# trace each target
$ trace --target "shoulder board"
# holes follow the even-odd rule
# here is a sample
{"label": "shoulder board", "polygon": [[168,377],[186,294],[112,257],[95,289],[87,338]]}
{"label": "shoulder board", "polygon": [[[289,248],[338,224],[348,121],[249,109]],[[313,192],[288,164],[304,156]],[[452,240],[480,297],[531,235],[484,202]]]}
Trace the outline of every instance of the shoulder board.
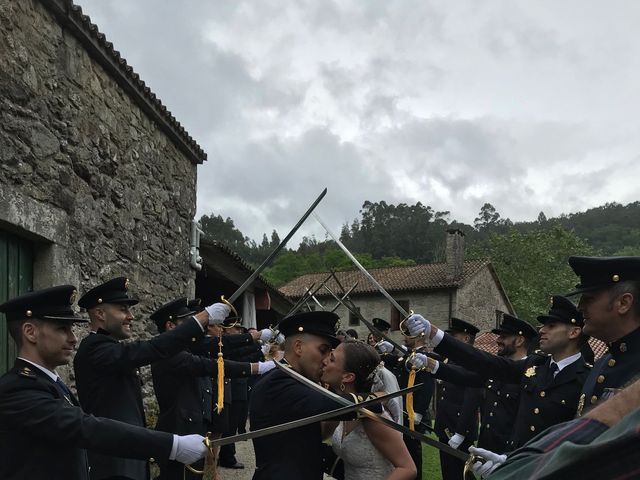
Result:
{"label": "shoulder board", "polygon": [[25,366],[18,371],[18,375],[22,377],[32,378],[36,378],[36,375],[34,371],[29,367]]}

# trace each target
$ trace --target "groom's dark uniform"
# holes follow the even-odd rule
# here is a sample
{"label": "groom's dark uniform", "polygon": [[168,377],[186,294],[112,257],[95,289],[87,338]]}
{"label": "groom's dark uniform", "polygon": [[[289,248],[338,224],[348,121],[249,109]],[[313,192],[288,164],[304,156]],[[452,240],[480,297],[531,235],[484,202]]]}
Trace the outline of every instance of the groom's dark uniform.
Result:
{"label": "groom's dark uniform", "polygon": [[[253,439],[256,458],[256,470],[252,480],[323,480],[322,443],[320,422],[259,438]],[[281,370],[273,370],[257,382],[252,391],[250,402],[250,423],[252,431],[311,416],[338,408],[342,405],[294,379]],[[338,319],[337,315],[329,312],[318,311],[299,314],[284,319],[279,325],[279,330],[285,337],[299,333],[308,333],[328,339],[334,348],[339,342],[335,337],[335,325]]]}

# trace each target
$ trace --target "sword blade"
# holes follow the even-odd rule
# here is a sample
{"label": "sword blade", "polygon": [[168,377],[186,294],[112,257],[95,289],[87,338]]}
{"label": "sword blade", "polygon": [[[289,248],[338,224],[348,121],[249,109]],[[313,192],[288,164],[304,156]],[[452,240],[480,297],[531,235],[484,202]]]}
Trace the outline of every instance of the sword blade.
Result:
{"label": "sword blade", "polygon": [[[446,444],[440,442],[396,423],[365,408],[361,408],[360,413],[371,419],[382,423],[404,434],[456,457],[464,461],[468,460],[469,455]],[[298,381],[327,396],[333,399],[338,403],[345,405],[351,402],[327,390],[303,376],[288,366],[276,362],[276,367],[284,372]]]}
{"label": "sword blade", "polygon": [[402,307],[398,303],[382,286],[361,264],[332,231],[327,226],[319,216],[314,211],[313,216],[320,224],[324,228],[326,232],[336,243],[356,266],[376,287],[399,312],[405,317],[409,316],[408,312]]}
{"label": "sword blade", "polygon": [[355,404],[347,401],[348,405],[332,410],[311,416],[296,420],[233,436],[210,440],[211,445],[218,446],[261,437],[289,430],[310,424],[331,419],[375,404],[380,403],[392,398],[410,393],[420,388],[423,384],[417,384],[412,387],[401,390]]}
{"label": "sword blade", "polygon": [[343,305],[354,315],[367,326],[368,329],[373,333],[380,336],[393,345],[396,350],[403,356],[407,351],[391,338],[375,327],[372,323],[365,319],[359,311],[355,307],[355,305],[349,306],[345,300],[339,298],[329,287],[325,285],[324,287],[337,301]]}
{"label": "sword blade", "polygon": [[317,206],[327,193],[327,188],[325,188],[303,215],[292,229],[280,243],[258,267],[254,271],[245,281],[227,300],[229,303],[233,303],[253,282],[258,276],[271,262],[276,255],[284,248],[287,243]]}

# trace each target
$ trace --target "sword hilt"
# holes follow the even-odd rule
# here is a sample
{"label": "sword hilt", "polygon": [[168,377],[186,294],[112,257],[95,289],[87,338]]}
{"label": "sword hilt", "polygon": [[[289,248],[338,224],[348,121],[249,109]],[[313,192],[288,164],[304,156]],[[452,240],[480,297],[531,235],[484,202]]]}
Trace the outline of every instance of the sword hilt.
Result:
{"label": "sword hilt", "polygon": [[[204,437],[203,442],[206,447],[209,451],[209,455],[216,457],[215,456],[213,444],[212,446],[211,442],[211,438],[212,433],[208,431]],[[205,473],[205,469],[199,470],[195,468],[190,465],[185,465],[185,468],[194,474],[203,476]],[[215,464],[215,457],[213,459]]]}
{"label": "sword hilt", "polygon": [[221,297],[221,302],[225,304],[230,307],[231,311],[237,316],[239,316],[239,315],[236,309],[233,304],[226,299],[225,298],[223,294]]}

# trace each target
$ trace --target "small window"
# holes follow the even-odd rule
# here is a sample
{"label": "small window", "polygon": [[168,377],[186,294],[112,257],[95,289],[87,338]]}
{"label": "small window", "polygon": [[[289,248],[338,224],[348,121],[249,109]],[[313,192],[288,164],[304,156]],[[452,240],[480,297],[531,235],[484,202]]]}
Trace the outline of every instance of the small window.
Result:
{"label": "small window", "polygon": [[[391,305],[390,318],[391,327],[391,331],[395,331],[399,330],[400,323],[404,318],[403,314],[396,309],[393,305]],[[410,302],[407,300],[401,300],[397,302],[407,313],[410,309]]]}
{"label": "small window", "polygon": [[[360,322],[359,317],[355,314],[353,312],[349,311],[349,326],[359,326]],[[360,307],[356,307],[356,311],[360,314]]]}

